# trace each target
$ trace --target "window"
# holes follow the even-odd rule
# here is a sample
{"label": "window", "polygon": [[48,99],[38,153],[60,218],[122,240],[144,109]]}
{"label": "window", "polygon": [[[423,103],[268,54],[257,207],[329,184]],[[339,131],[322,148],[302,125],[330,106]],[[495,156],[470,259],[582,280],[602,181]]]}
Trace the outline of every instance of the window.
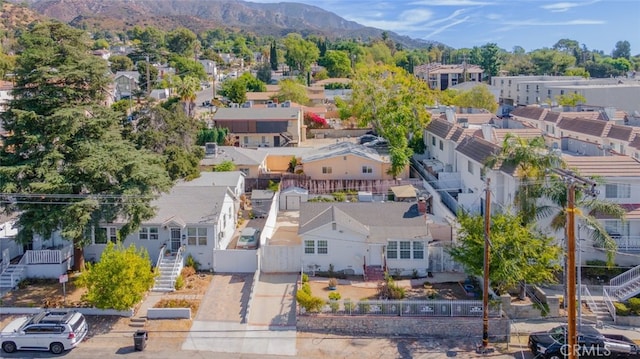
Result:
{"label": "window", "polygon": [[482,181],[483,179],[483,182],[486,178],[486,168],[484,167],[483,166],[480,170],[480,177]]}
{"label": "window", "polygon": [[332,168],[330,167],[322,167],[322,173],[325,174],[331,174],[332,172]]}
{"label": "window", "polygon": [[407,241],[400,241],[400,259],[410,259],[411,257],[411,242]]}
{"label": "window", "polygon": [[317,243],[317,253],[320,254],[328,254],[328,244],[327,240],[318,240]]}
{"label": "window", "polygon": [[424,259],[424,243],[422,242],[414,241],[413,244],[413,259]]}
{"label": "window", "polygon": [[305,240],[305,254],[315,254],[315,241],[311,240]]}
{"label": "window", "polygon": [[443,150],[443,142],[441,139],[439,142],[439,149],[442,150]]}
{"label": "window", "polygon": [[367,174],[371,174],[372,172],[372,168],[369,166],[362,166],[362,173]]}
{"label": "window", "polygon": [[158,227],[141,227],[141,228],[139,232],[139,239],[142,240],[157,240],[159,239],[158,232]]}
{"label": "window", "polygon": [[606,184],[605,189],[605,198],[630,198],[630,184]]}
{"label": "window", "polygon": [[338,223],[334,222],[332,224],[332,230],[335,230],[333,231],[337,230],[337,224]]}
{"label": "window", "polygon": [[468,166],[467,164],[468,170],[468,172],[472,174],[474,173],[474,168],[473,164],[471,160],[468,160]]}
{"label": "window", "polygon": [[397,241],[391,241],[388,243],[387,250],[387,258],[390,259],[397,259]]}
{"label": "window", "polygon": [[207,228],[187,228],[187,244],[193,246],[197,245],[202,246],[207,246]]}
{"label": "window", "polygon": [[326,240],[305,240],[304,243],[304,253],[307,254],[328,254],[328,241]]}
{"label": "window", "polygon": [[564,90],[560,90],[560,95],[564,95]]}
{"label": "window", "polygon": [[436,138],[432,136],[431,138],[432,146],[435,146],[436,144]]}
{"label": "window", "polygon": [[261,136],[261,142],[262,144],[266,143],[266,137],[265,136]]}
{"label": "window", "polygon": [[114,243],[118,242],[117,241],[117,228],[115,227],[101,227],[103,228],[98,228],[95,232],[94,240],[94,244],[106,244],[108,240],[109,240]]}
{"label": "window", "polygon": [[386,255],[387,259],[404,259],[423,260],[425,257],[424,249],[425,247],[423,241],[389,241],[386,250]]}

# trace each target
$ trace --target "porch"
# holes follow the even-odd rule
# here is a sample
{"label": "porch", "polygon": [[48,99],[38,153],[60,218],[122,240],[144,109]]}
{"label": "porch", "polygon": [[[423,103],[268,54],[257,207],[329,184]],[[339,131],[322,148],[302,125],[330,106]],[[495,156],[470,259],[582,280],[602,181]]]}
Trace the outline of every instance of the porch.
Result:
{"label": "porch", "polygon": [[2,257],[2,262],[0,274],[0,294],[12,289],[21,281],[26,278],[32,277],[45,278],[57,278],[71,269],[73,262],[73,245],[61,245],[55,247],[38,250],[26,250],[19,260],[10,258],[8,249],[3,250]]}

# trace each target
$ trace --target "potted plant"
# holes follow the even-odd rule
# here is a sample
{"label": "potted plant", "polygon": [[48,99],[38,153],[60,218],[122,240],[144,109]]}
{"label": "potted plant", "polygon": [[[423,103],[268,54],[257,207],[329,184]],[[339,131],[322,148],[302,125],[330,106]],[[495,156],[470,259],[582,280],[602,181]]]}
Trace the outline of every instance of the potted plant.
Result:
{"label": "potted plant", "polygon": [[328,286],[329,290],[335,290],[337,288],[338,282],[336,278],[329,278],[328,282]]}

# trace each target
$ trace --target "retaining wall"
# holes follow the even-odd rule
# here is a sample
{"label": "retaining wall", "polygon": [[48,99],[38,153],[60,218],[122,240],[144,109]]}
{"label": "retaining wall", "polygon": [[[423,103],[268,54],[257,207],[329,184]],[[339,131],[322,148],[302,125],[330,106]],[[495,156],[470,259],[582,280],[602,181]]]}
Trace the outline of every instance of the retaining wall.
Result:
{"label": "retaining wall", "polygon": [[[448,338],[461,337],[482,341],[482,318],[474,317],[385,317],[353,316],[309,315],[297,315],[297,330],[301,331],[351,335],[360,335],[387,336],[391,335],[408,336],[426,336]],[[510,336],[510,323],[508,318],[491,318],[489,322],[489,336],[492,341],[507,341]]]}

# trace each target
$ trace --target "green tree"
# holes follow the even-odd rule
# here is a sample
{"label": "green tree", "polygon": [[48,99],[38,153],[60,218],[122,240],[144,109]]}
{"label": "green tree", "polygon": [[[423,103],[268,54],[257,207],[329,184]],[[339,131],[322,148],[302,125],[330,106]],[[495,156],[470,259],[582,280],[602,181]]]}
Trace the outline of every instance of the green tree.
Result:
{"label": "green tree", "polygon": [[181,77],[188,76],[195,78],[199,80],[207,80],[207,74],[203,65],[199,62],[191,58],[180,56],[174,56],[169,60],[170,65],[176,69],[176,73]]}
{"label": "green tree", "polygon": [[615,58],[619,58],[630,59],[631,55],[630,50],[630,44],[629,42],[625,40],[626,41],[620,41],[616,42],[614,50],[612,52],[612,57]]}
{"label": "green tree", "polygon": [[430,120],[430,114],[427,110],[427,106],[433,104],[435,97],[425,82],[411,75],[403,69],[393,66],[379,65],[375,66],[359,67],[352,82],[351,113],[363,126],[372,126],[378,134],[389,141],[391,164],[390,173],[395,176],[402,172],[408,164],[412,153],[409,147],[409,139],[413,137],[421,138],[424,128]]}
{"label": "green tree", "polygon": [[[151,91],[157,83],[157,81],[159,70],[154,66],[144,61],[139,61],[137,64],[137,71],[140,73],[139,78],[140,88],[146,93],[150,93]],[[147,77],[147,70],[150,73]]]}
{"label": "green tree", "polygon": [[272,98],[280,102],[291,101],[300,104],[305,105],[309,103],[309,99],[305,87],[299,83],[293,80],[285,79],[279,82],[280,89],[278,93]]}
{"label": "green tree", "polygon": [[488,88],[489,87],[479,84],[468,90],[459,91],[453,99],[453,104],[459,107],[466,107],[484,109],[492,113],[496,112],[498,108],[498,104],[495,97]]}
{"label": "green tree", "polygon": [[195,108],[195,100],[197,97],[197,93],[200,89],[200,83],[197,78],[187,75],[178,80],[178,78],[175,79],[177,84],[176,91],[180,99],[183,104],[184,111],[188,116],[192,116]]}
{"label": "green tree", "polygon": [[310,71],[310,67],[319,57],[319,50],[315,43],[303,39],[302,36],[296,33],[289,33],[283,42],[286,50],[285,59],[287,64],[291,69],[296,70],[301,74],[305,74]]}
{"label": "green tree", "polygon": [[166,45],[168,50],[173,53],[181,56],[188,57],[193,57],[196,47],[199,46],[198,42],[197,37],[192,31],[184,27],[180,27],[173,30],[166,34]]}
{"label": "green tree", "polygon": [[235,103],[241,104],[247,101],[247,97],[246,94],[247,90],[244,81],[237,79],[231,79],[223,82],[221,87],[220,94],[228,98],[230,102]]}
{"label": "green tree", "polygon": [[536,74],[541,75],[547,74],[548,75],[558,75],[564,73],[569,68],[575,65],[576,59],[573,55],[558,51],[546,48],[542,48],[534,51],[530,53],[532,63],[536,66]]}
{"label": "green tree", "polygon": [[[558,264],[560,258],[561,248],[553,243],[553,238],[544,235],[535,230],[532,223],[523,226],[523,219],[519,216],[507,213],[491,215],[490,242],[490,263],[489,278],[492,286],[502,293],[514,288],[520,283],[535,284],[551,283],[555,282],[555,274],[560,268]],[[483,259],[485,235],[484,220],[483,216],[472,216],[462,211],[458,216],[460,227],[458,234],[458,245],[449,249],[449,253],[455,261],[463,265],[466,273],[477,276],[482,275],[484,266]]]}
{"label": "green tree", "polygon": [[574,107],[578,105],[579,104],[585,104],[587,101],[585,97],[583,95],[575,93],[568,93],[570,94],[557,95],[555,99],[559,106],[567,106]]}
{"label": "green tree", "polygon": [[[90,54],[85,32],[57,22],[39,23],[21,35],[20,42],[23,50],[18,58],[13,96],[8,109],[2,116],[2,127],[11,133],[0,150],[0,193],[15,193],[15,204],[4,209],[19,214],[18,225],[21,229],[16,240],[28,244],[37,233],[47,239],[56,231],[74,243],[74,266],[79,269],[84,263],[83,248],[91,239],[86,234],[92,228],[117,219],[126,222],[120,229],[121,236],[125,236],[154,214],[150,203],[160,192],[168,190],[171,184],[163,165],[162,157],[144,150],[138,150],[120,135],[121,115],[102,105],[111,81],[107,74],[107,62]],[[37,200],[29,199],[38,194]]]}
{"label": "green tree", "polygon": [[271,81],[272,77],[272,72],[271,65],[268,63],[264,62],[259,65],[256,69],[256,78],[265,84],[267,84]]}
{"label": "green tree", "polygon": [[214,171],[217,172],[224,172],[235,171],[236,167],[234,163],[230,160],[226,160],[214,166]]}
{"label": "green tree", "polygon": [[107,40],[105,39],[98,39],[96,40],[95,40],[92,48],[95,50],[107,49],[109,48],[109,44]]}
{"label": "green tree", "polygon": [[126,248],[119,244],[109,242],[101,255],[100,261],[95,264],[88,264],[86,271],[82,273],[76,282],[79,286],[87,288],[87,293],[83,295],[83,299],[100,309],[130,310],[143,299],[146,292],[153,286],[156,273],[150,271],[151,263],[147,252],[143,249],[138,250],[132,245]]}
{"label": "green tree", "polygon": [[121,55],[114,55],[109,58],[110,66],[113,73],[120,71],[131,71],[134,67],[134,63],[129,57]]}
{"label": "green tree", "polygon": [[275,40],[271,43],[270,50],[270,55],[269,57],[271,70],[276,71],[278,70],[278,63],[279,65],[278,57],[278,53]]}
{"label": "green tree", "polygon": [[501,56],[501,51],[497,44],[493,43],[489,43],[482,46],[481,51],[482,60],[480,64],[484,71],[485,75],[487,75],[489,82],[492,76],[497,76],[500,69],[502,63]]}
{"label": "green tree", "polygon": [[319,59],[319,64],[325,67],[330,77],[348,77],[351,73],[351,63],[347,53],[343,51],[328,50],[323,58]]}
{"label": "green tree", "polygon": [[255,77],[249,72],[245,72],[237,79],[243,83],[245,87],[248,92],[266,92],[266,84]]}
{"label": "green tree", "polygon": [[514,203],[524,224],[534,223],[538,215],[538,199],[542,197],[543,180],[546,175],[546,171],[551,168],[559,168],[562,164],[562,159],[554,152],[548,151],[543,137],[522,138],[509,133],[505,137],[499,153],[488,157],[485,163],[485,169],[492,169],[499,165],[507,165],[515,168],[514,175],[519,182],[515,197]]}
{"label": "green tree", "polygon": [[590,77],[589,71],[588,73],[585,68],[581,67],[572,67],[570,68],[569,68],[565,71],[564,76],[580,76],[587,79]]}

